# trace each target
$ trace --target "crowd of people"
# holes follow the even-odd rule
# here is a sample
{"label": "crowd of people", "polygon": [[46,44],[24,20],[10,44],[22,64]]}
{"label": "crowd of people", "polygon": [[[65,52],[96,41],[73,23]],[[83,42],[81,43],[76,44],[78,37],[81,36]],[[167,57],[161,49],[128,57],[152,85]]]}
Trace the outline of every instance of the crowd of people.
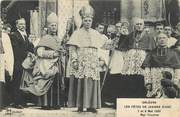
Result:
{"label": "crowd of people", "polygon": [[82,19],[82,25],[79,29],[73,30],[65,35],[63,39],[59,39],[57,34],[58,24],[58,18],[55,13],[51,13],[47,18],[47,28],[43,28],[43,36],[39,39],[33,34],[28,35],[26,32],[26,22],[24,18],[16,19],[16,31],[12,33],[10,24],[4,24],[1,20],[2,32],[0,46],[1,68],[0,74],[1,74],[0,85],[1,92],[0,105],[1,109],[7,106],[11,106],[17,108],[23,108],[31,104],[41,107],[43,109],[59,109],[62,107],[78,107],[77,111],[80,112],[86,111],[96,113],[98,109],[104,106],[116,108],[116,98],[180,98],[180,21],[174,30],[170,25],[165,25],[162,23],[157,23],[152,31],[148,26],[145,26],[143,18],[134,18],[133,27],[129,27],[131,25],[125,18],[115,24],[106,25],[99,22],[93,30],[92,25],[94,14],[94,9],[90,6],[83,6],[79,13]]}

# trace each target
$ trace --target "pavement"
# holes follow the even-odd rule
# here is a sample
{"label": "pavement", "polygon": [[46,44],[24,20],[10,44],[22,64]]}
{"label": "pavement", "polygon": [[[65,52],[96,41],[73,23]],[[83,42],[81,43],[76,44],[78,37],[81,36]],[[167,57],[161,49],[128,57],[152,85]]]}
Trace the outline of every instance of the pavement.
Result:
{"label": "pavement", "polygon": [[27,108],[21,109],[11,108],[7,108],[1,111],[0,113],[0,117],[115,117],[116,113],[115,109],[109,108],[104,108],[98,109],[98,112],[97,113],[85,112],[80,112],[82,113],[76,112],[77,108],[63,108],[59,110],[43,110],[38,107],[29,107]]}

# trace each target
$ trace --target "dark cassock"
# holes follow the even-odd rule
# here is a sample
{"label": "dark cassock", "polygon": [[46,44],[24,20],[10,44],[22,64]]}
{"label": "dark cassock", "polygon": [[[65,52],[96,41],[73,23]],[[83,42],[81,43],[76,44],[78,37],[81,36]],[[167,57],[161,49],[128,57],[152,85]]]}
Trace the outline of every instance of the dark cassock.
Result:
{"label": "dark cassock", "polygon": [[123,89],[124,96],[122,97],[135,98],[140,98],[144,97],[144,90],[145,92],[144,83],[144,71],[141,67],[144,60],[148,52],[155,48],[155,42],[152,36],[147,33],[143,30],[144,28],[144,20],[142,19],[137,18],[134,22],[134,27],[135,31],[129,34],[127,38],[128,38],[128,51],[125,53],[124,58],[124,65],[122,69],[122,76],[125,80],[125,82],[123,85],[124,91]]}
{"label": "dark cassock", "polygon": [[105,100],[103,100],[105,103],[108,102],[116,104],[115,103],[117,98],[123,96],[123,87],[122,87],[124,83],[124,79],[122,79],[122,71],[124,64],[124,58],[125,54],[128,49],[128,42],[127,35],[125,35],[121,34],[117,36],[117,37],[113,39],[112,44],[115,49],[113,50],[111,50],[110,57],[109,59],[111,59],[109,68],[110,70],[110,74],[108,74],[105,80],[105,81],[102,92],[102,98]]}
{"label": "dark cassock", "polygon": [[29,52],[33,52],[33,44],[29,42],[28,37],[27,39],[27,34],[25,30],[26,28],[26,23],[25,19],[21,18],[16,21],[16,25],[17,29],[11,36],[12,45],[14,56],[14,68],[12,84],[12,88],[13,92],[12,92],[13,97],[12,97],[16,108],[22,108],[23,105],[27,105],[25,103],[25,99],[22,93],[19,88],[20,86],[21,79],[23,71],[22,63],[26,57],[28,53]]}
{"label": "dark cassock", "polygon": [[[173,34],[173,38],[174,36],[177,40],[177,41],[174,47],[173,46],[174,49],[177,53],[180,59],[180,22],[176,25],[176,29],[174,33]],[[176,69],[176,73],[175,71],[176,75],[175,75],[177,80],[176,83],[180,88],[180,69]]]}
{"label": "dark cassock", "polygon": [[[38,105],[44,109],[59,109],[62,105],[63,98],[64,80],[63,73],[62,58],[61,60],[62,55],[60,51],[61,51],[61,42],[57,35],[57,17],[55,13],[51,13],[48,17],[47,19],[48,23],[48,27],[49,33],[41,38],[39,43],[36,48],[36,55],[34,67],[32,63],[33,68],[30,72],[26,71],[25,74],[30,78],[24,78],[21,89],[25,92],[30,93],[38,97]],[[24,68],[29,68],[27,67],[31,64],[28,64],[29,61],[33,63],[33,55],[30,55],[30,57],[28,62],[28,57],[26,62],[24,62]]]}
{"label": "dark cassock", "polygon": [[167,36],[164,34],[159,34],[157,37],[158,40],[156,41],[159,43],[157,47],[158,48],[153,49],[152,51],[148,53],[142,65],[142,68],[144,68],[146,73],[145,76],[145,81],[146,85],[148,83],[152,84],[152,88],[150,94],[151,92],[151,96],[149,94],[149,97],[153,96],[153,94],[155,98],[157,93],[157,92],[161,87],[161,81],[164,77],[163,76],[163,72],[167,72],[171,73],[172,77],[172,81],[175,82],[176,82],[177,79],[176,74],[176,69],[179,69],[180,67],[180,59],[176,51],[167,47],[165,43],[166,43]]}
{"label": "dark cassock", "polygon": [[178,41],[176,44],[176,45],[180,45],[180,21],[178,24],[177,22],[176,29],[172,34],[172,37],[176,38]]}

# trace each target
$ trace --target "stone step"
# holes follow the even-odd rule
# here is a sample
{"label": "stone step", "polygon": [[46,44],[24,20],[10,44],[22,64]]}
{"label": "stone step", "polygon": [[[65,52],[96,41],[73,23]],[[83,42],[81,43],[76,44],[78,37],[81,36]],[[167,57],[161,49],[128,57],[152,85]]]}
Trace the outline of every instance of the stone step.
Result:
{"label": "stone step", "polygon": [[74,108],[63,108],[60,110],[41,110],[40,108],[36,107],[30,107],[32,108],[28,108],[20,109],[10,108],[6,109],[1,112],[0,113],[0,117],[115,117],[115,109],[108,108],[104,108],[98,109],[98,113],[84,112],[82,112],[80,113],[75,111],[78,109]]}

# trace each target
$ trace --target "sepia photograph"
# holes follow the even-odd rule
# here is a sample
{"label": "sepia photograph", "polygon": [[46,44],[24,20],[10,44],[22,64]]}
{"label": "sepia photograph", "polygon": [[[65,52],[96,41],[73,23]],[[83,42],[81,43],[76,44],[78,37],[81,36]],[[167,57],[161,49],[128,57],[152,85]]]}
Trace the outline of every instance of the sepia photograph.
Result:
{"label": "sepia photograph", "polygon": [[131,117],[180,117],[180,0],[0,0],[0,84],[0,117]]}

